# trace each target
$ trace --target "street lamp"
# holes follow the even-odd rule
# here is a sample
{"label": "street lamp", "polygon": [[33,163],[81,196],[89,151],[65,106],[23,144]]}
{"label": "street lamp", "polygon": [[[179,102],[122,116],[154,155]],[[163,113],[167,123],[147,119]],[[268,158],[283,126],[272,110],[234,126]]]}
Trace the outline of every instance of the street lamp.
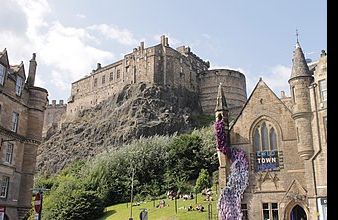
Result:
{"label": "street lamp", "polygon": [[132,166],[131,164],[132,169],[132,173],[131,184],[131,201],[130,212],[130,216],[129,220],[133,220],[132,214],[133,200],[133,186],[134,174],[135,170]]}

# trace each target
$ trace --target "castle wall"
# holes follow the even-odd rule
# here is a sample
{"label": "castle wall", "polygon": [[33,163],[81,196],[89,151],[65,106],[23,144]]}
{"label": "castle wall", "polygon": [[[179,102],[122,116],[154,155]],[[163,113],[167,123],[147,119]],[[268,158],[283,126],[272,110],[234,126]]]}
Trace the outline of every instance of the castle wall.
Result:
{"label": "castle wall", "polygon": [[65,116],[67,104],[63,104],[63,100],[60,100],[58,104],[57,105],[56,100],[52,100],[52,103],[48,104],[44,114],[44,120],[42,133],[42,137],[46,137],[46,135],[48,131],[51,127],[55,126],[58,128],[60,128],[60,126],[63,120],[64,115]]}
{"label": "castle wall", "polygon": [[200,94],[199,92],[202,108],[204,113],[210,115],[214,115],[215,105],[215,97],[217,97],[217,90],[220,82],[222,86],[230,113],[230,118],[234,119],[240,112],[245,103],[247,99],[246,88],[246,83],[245,76],[241,73],[237,71],[233,70],[221,69],[216,69],[212,70],[209,70],[199,76],[200,80],[199,86]]}

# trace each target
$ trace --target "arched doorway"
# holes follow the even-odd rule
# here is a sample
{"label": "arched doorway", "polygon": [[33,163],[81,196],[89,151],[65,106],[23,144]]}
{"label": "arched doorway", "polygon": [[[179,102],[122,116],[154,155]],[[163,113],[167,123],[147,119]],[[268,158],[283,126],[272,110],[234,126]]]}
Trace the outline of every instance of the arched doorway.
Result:
{"label": "arched doorway", "polygon": [[290,220],[307,220],[306,212],[304,210],[301,206],[297,205],[296,206],[295,205],[291,211],[290,216]]}

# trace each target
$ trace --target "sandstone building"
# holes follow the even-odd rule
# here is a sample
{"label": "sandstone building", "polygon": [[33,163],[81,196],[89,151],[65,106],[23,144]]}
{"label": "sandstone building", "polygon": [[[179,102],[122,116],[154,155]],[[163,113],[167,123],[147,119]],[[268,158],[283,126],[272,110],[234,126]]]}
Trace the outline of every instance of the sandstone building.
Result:
{"label": "sandstone building", "polygon": [[23,63],[16,65],[10,65],[6,49],[0,53],[0,207],[5,209],[5,219],[23,219],[32,206],[32,190],[37,148],[41,141],[41,136],[43,124],[44,111],[48,102],[47,95],[47,90],[34,86],[37,65],[35,53],[30,61],[27,79]]}
{"label": "sandstone building", "polygon": [[[264,81],[260,79],[239,115],[230,126],[230,141],[232,146],[244,149],[249,157],[250,168],[249,185],[244,194],[242,202],[243,219],[298,220],[327,220],[327,112],[327,54],[322,50],[319,60],[309,67],[306,61],[298,40],[294,53],[292,70],[289,81],[291,97],[286,97],[283,92],[281,98],[277,97]],[[225,187],[226,174],[230,164],[225,157],[221,157],[220,172],[220,181]],[[226,113],[226,105],[223,109],[218,107],[216,112]]]}
{"label": "sandstone building", "polygon": [[93,70],[91,74],[73,83],[72,82],[71,95],[68,101],[66,115],[68,121],[81,110],[92,107],[121,90],[126,85],[141,82],[157,85],[167,85],[175,87],[183,87],[191,91],[198,93],[200,97],[200,103],[205,114],[212,115],[214,106],[213,99],[217,93],[218,83],[222,81],[231,114],[234,118],[237,115],[247,99],[245,76],[241,73],[235,70],[221,69],[209,70],[210,65],[208,61],[203,60],[192,52],[189,47],[182,46],[174,49],[169,46],[168,37],[162,36],[160,44],[151,47],[145,48],[143,42],[130,53],[125,55],[123,59],[109,65],[103,67],[98,63],[96,70]]}

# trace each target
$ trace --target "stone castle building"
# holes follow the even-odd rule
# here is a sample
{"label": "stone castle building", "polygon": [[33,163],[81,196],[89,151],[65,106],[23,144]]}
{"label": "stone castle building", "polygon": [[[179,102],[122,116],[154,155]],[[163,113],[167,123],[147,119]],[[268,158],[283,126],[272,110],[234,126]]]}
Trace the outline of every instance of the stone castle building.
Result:
{"label": "stone castle building", "polygon": [[93,70],[91,74],[73,83],[72,82],[71,95],[68,101],[66,116],[67,120],[70,120],[81,110],[92,107],[121,90],[126,85],[141,82],[156,85],[166,85],[176,87],[183,87],[199,94],[202,109],[205,114],[213,115],[214,100],[213,99],[217,94],[218,83],[222,81],[231,114],[234,118],[240,111],[247,99],[245,76],[238,71],[225,69],[219,69],[209,70],[210,65],[208,61],[203,60],[192,52],[189,47],[182,46],[174,49],[169,46],[168,37],[162,36],[160,44],[151,47],[145,48],[143,42],[130,53],[125,55],[123,59],[109,65],[102,67],[99,63],[96,70]]}
{"label": "stone castle building", "polygon": [[[277,97],[264,81],[260,79],[239,115],[230,126],[229,131],[231,145],[246,150],[250,165],[249,184],[243,196],[242,205],[243,219],[298,220],[327,220],[327,107],[327,54],[322,50],[319,60],[309,67],[306,61],[298,40],[296,46],[293,57],[293,65],[289,81],[291,97],[286,97],[283,91],[281,98]],[[230,162],[223,155],[220,159],[220,182],[224,188]],[[226,105],[222,108],[216,107],[216,114],[221,113],[226,114]]]}
{"label": "stone castle building", "polygon": [[60,128],[61,123],[64,121],[67,106],[66,103],[65,105],[63,100],[59,100],[59,103],[56,103],[56,100],[52,100],[52,103],[49,103],[46,108],[44,115],[44,119],[42,135],[43,138],[47,137],[52,134],[53,134],[53,132]]}
{"label": "stone castle building", "polygon": [[41,136],[43,124],[44,111],[48,102],[47,95],[47,90],[34,86],[37,65],[35,53],[30,61],[27,79],[23,63],[16,65],[10,65],[6,49],[0,53],[0,206],[1,210],[5,210],[5,215],[4,219],[23,219],[32,206],[32,195],[33,179],[35,167],[37,148],[41,141]]}

